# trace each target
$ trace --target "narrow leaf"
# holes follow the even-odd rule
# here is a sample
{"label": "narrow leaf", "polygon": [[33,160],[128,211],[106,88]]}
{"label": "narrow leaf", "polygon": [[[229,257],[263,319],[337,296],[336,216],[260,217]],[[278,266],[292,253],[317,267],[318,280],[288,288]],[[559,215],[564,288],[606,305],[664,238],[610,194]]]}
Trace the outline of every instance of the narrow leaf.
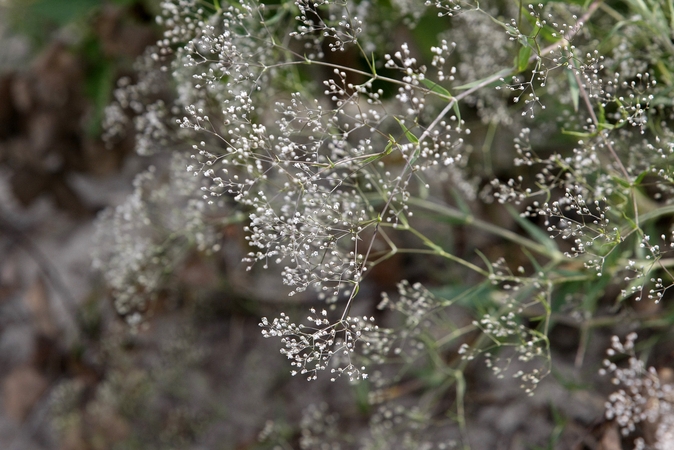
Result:
{"label": "narrow leaf", "polygon": [[453,110],[456,116],[459,123],[461,123],[461,115],[459,105],[457,101],[454,101],[453,108]]}
{"label": "narrow leaf", "polygon": [[417,137],[406,127],[402,121],[401,121],[396,117],[394,117],[397,122],[398,122],[406,136],[411,143],[418,144],[419,141]]}
{"label": "narrow leaf", "polygon": [[633,183],[633,185],[638,186],[650,172],[651,171],[642,171],[636,178]]}
{"label": "narrow leaf", "polygon": [[373,155],[364,160],[363,163],[365,165],[375,161],[382,158],[383,157],[390,154],[392,152],[393,146],[396,142],[394,137],[391,135],[389,135],[389,141],[383,152]]}
{"label": "narrow leaf", "polygon": [[611,176],[612,181],[621,186],[624,188],[630,188],[632,185],[628,180],[624,180],[624,179],[618,176]]}
{"label": "narrow leaf", "polygon": [[517,72],[523,72],[528,67],[529,63],[529,59],[532,51],[531,47],[527,45],[523,45],[520,49],[518,54],[517,65]]}
{"label": "narrow leaf", "polygon": [[442,96],[447,98],[448,100],[452,98],[452,96],[450,92],[438,84],[430,80],[424,78],[424,79],[420,81],[431,91],[436,93]]}
{"label": "narrow leaf", "polygon": [[580,132],[562,129],[561,132],[566,135],[581,137],[586,138],[592,137],[596,134],[592,133],[584,132]]}
{"label": "narrow leaf", "polygon": [[450,192],[460,211],[466,215],[471,215],[472,213],[470,207],[458,190],[454,188],[451,188]]}
{"label": "narrow leaf", "polygon": [[524,230],[535,240],[541,244],[552,254],[558,253],[559,251],[557,244],[547,233],[524,218],[510,205],[506,205],[506,208],[509,213]]}
{"label": "narrow leaf", "polygon": [[574,69],[570,69],[566,71],[569,84],[569,87],[574,109],[575,112],[578,112],[579,107],[579,103],[580,89],[576,79],[572,71]]}
{"label": "narrow leaf", "polygon": [[[454,89],[462,90],[466,90],[480,85],[490,78],[496,77],[500,78],[512,75],[512,68],[503,69],[495,74],[473,82],[456,87]],[[498,79],[497,80],[485,86],[486,87],[494,85],[495,86],[502,82]]]}

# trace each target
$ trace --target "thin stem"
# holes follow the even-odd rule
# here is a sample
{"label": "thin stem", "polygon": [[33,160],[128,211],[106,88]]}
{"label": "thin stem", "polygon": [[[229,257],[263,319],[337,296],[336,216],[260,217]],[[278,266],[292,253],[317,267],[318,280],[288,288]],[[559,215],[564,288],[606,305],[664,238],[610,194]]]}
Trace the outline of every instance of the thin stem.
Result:
{"label": "thin stem", "polygon": [[[450,100],[447,96],[440,93],[419,85],[412,85],[406,82],[374,73],[361,70],[324,61],[301,59],[303,60],[289,61],[264,66],[263,69],[266,70],[273,68],[294,65],[317,65],[322,66],[369,77],[368,82],[382,81],[403,86],[410,86],[415,89],[425,93],[432,94],[445,99]],[[282,49],[285,50],[299,58],[302,56],[285,48]]]}
{"label": "thin stem", "polygon": [[458,263],[478,273],[483,276],[488,277],[490,273],[483,269],[461,258],[447,252],[424,235],[417,230],[411,227],[407,227],[406,230],[409,231],[420,239],[423,243],[434,251],[437,255],[450,260]]}

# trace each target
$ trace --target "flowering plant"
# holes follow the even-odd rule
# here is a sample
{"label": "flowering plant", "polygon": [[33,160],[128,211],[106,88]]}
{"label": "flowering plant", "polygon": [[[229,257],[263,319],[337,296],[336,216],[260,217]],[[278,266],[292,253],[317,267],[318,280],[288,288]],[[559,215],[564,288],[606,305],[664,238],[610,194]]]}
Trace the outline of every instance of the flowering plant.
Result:
{"label": "flowering plant", "polygon": [[[330,379],[371,380],[375,402],[414,367],[427,366],[442,380],[432,388],[441,393],[454,386],[460,441],[468,445],[464,419],[465,368],[478,357],[500,378],[510,369],[529,395],[552,368],[550,333],[556,324],[571,325],[582,332],[575,362],[582,364],[588,333],[596,327],[617,324],[625,314],[638,322],[646,319],[631,312],[630,302],[663,302],[674,280],[670,271],[674,232],[659,220],[672,212],[672,142],[670,89],[674,50],[668,36],[673,12],[654,2],[626,1],[625,9],[641,14],[634,17],[603,2],[526,4],[517,1],[489,4],[458,0],[376,2],[332,0],[287,2],[164,0],[159,21],[166,34],[139,64],[138,80],[123,79],[106,119],[111,142],[135,121],[139,154],[162,155],[167,149],[192,150],[185,167],[191,181],[171,170],[171,181],[203,192],[179,208],[181,220],[166,228],[204,250],[220,252],[222,224],[242,220],[248,248],[243,260],[250,276],[275,267],[287,293],[301,301],[320,301],[303,323],[285,313],[259,321],[264,337],[278,338],[293,373],[314,381],[326,371]],[[101,235],[114,234],[95,260],[117,293],[117,305],[135,324],[141,321],[166,266],[156,254],[176,259],[155,243],[132,246],[118,232],[140,220],[144,226],[154,223],[151,215],[128,212],[152,209],[160,191],[170,201],[173,190],[149,187],[152,170],[138,178],[135,194],[126,205],[101,217]],[[397,291],[376,281],[376,271],[396,264],[403,267],[386,275],[397,278]],[[432,401],[421,414],[436,415],[440,406]],[[129,289],[128,273],[142,273]],[[398,366],[393,373],[382,366]]]}

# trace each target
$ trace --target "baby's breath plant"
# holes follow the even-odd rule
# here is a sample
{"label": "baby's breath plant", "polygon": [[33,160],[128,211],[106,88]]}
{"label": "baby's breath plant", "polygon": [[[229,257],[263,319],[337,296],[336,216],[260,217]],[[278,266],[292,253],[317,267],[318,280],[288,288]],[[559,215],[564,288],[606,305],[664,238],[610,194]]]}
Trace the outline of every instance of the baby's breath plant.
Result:
{"label": "baby's breath plant", "polygon": [[[285,312],[259,321],[264,337],[278,338],[292,374],[311,380],[322,377],[372,382],[374,402],[385,402],[389,389],[425,372],[433,374],[417,388],[432,393],[416,412],[427,421],[450,409],[459,429],[455,440],[468,447],[465,416],[466,367],[479,359],[498,377],[516,377],[529,395],[553,367],[550,334],[557,321],[573,325],[585,333],[594,326],[615,324],[616,310],[630,314],[629,301],[665,302],[672,284],[673,231],[660,220],[672,212],[671,71],[674,53],[664,20],[645,21],[644,16],[672,18],[672,12],[654,2],[626,2],[624,9],[596,0],[582,6],[572,2],[525,3],[516,1],[482,3],[457,0],[416,2],[296,1],[279,2],[174,0],[161,2],[164,36],[139,64],[138,81],[122,80],[108,115],[109,140],[127,131],[132,115],[140,154],[173,152],[177,166],[189,154],[181,175],[174,164],[169,172],[186,204],[163,213],[162,201],[175,201],[176,188],[156,186],[153,170],[139,177],[129,202],[101,216],[101,249],[96,260],[114,291],[118,310],[140,321],[168,266],[175,262],[174,244],[183,239],[204,251],[220,251],[219,225],[243,214],[248,249],[243,261],[253,278],[260,269],[279,270],[279,278],[293,296],[323,302],[302,321]],[[423,269],[396,272],[398,291],[376,292],[373,272],[402,256]],[[391,422],[385,413],[373,426],[372,449],[384,424],[410,424],[409,417]],[[451,406],[436,400],[452,390]],[[162,238],[152,235],[158,225],[169,231]],[[637,37],[649,51],[635,51]],[[303,439],[315,439],[311,427]],[[582,342],[576,362],[582,365]]]}

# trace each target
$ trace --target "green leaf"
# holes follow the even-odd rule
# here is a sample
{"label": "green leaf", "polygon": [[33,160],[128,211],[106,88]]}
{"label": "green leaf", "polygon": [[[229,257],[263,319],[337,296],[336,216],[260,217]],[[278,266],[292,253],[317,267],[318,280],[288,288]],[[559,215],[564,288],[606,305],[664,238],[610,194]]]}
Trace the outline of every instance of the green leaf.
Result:
{"label": "green leaf", "polygon": [[588,138],[595,136],[595,133],[581,132],[566,130],[562,128],[561,132],[565,135],[575,136],[579,137]]}
{"label": "green leaf", "polygon": [[558,253],[559,249],[555,241],[544,231],[530,222],[519,214],[511,205],[505,205],[506,209],[515,220],[532,238],[541,244],[552,254]]}
{"label": "green leaf", "polygon": [[450,192],[460,211],[466,215],[472,215],[472,212],[467,202],[463,198],[460,192],[455,188],[450,188]]}
{"label": "green leaf", "polygon": [[619,185],[624,188],[630,188],[632,185],[629,181],[617,176],[611,176],[612,181],[613,181]]}
{"label": "green leaf", "polygon": [[461,123],[461,115],[459,105],[457,101],[455,100],[453,100],[454,102],[453,106],[453,110],[456,116],[459,123]]}
{"label": "green leaf", "polygon": [[615,128],[615,125],[608,123],[606,120],[605,108],[604,107],[600,102],[598,105],[599,110],[598,121],[598,128],[601,129],[607,129],[611,130]]}
{"label": "green leaf", "polygon": [[406,136],[411,143],[418,144],[419,142],[418,138],[412,133],[409,130],[404,124],[402,121],[401,121],[396,117],[394,117],[397,122],[398,122]]}
{"label": "green leaf", "polygon": [[368,164],[384,157],[385,156],[390,154],[393,150],[393,146],[396,142],[395,138],[391,135],[389,135],[389,141],[383,152],[373,155],[369,157],[363,161],[363,166]]}
{"label": "green leaf", "polygon": [[542,267],[540,265],[533,255],[525,248],[523,246],[522,250],[525,255],[530,262],[536,273],[542,273],[546,270]]}
{"label": "green leaf", "polygon": [[598,106],[599,112],[598,117],[598,121],[600,124],[606,122],[605,108],[604,107],[600,102]]}
{"label": "green leaf", "polygon": [[453,98],[450,92],[438,84],[430,80],[424,78],[424,79],[420,81],[431,91],[436,93],[442,96],[447,98],[448,100]]}
{"label": "green leaf", "polygon": [[523,18],[527,20],[532,27],[532,31],[528,36],[532,38],[542,37],[546,42],[551,43],[555,43],[559,41],[562,37],[561,33],[560,33],[548,24],[543,25],[543,27],[540,27],[541,23],[537,17],[529,14],[523,14]]}
{"label": "green leaf", "polygon": [[643,214],[640,214],[639,218],[640,224],[645,222],[665,215],[674,214],[674,205],[669,205],[667,206],[662,206],[655,210],[653,210]]}
{"label": "green leaf", "polygon": [[[480,85],[485,82],[485,81],[494,77],[502,78],[508,76],[512,75],[512,68],[507,68],[497,72],[497,73],[476,81],[456,87],[454,89],[462,90],[466,90]],[[499,78],[497,80],[484,86],[485,87],[489,87],[496,86],[502,83]]]}
{"label": "green leaf", "polygon": [[357,296],[359,292],[360,287],[360,283],[356,283],[354,287],[354,292],[351,297],[353,297],[352,298]]}
{"label": "green leaf", "polygon": [[650,172],[651,171],[643,171],[637,176],[633,183],[634,186],[638,186],[643,180]]}
{"label": "green leaf", "polygon": [[389,142],[385,148],[384,153],[386,155],[390,154],[392,151],[393,146],[396,142],[394,137],[393,136],[389,134]]}
{"label": "green leaf", "polygon": [[518,73],[525,71],[529,64],[529,59],[532,52],[532,48],[528,45],[523,45],[520,49],[518,54],[517,61],[516,65]]}
{"label": "green leaf", "polygon": [[566,72],[569,84],[569,87],[574,109],[575,112],[578,112],[579,107],[579,103],[580,89],[577,80],[572,71],[574,69],[568,69]]}

